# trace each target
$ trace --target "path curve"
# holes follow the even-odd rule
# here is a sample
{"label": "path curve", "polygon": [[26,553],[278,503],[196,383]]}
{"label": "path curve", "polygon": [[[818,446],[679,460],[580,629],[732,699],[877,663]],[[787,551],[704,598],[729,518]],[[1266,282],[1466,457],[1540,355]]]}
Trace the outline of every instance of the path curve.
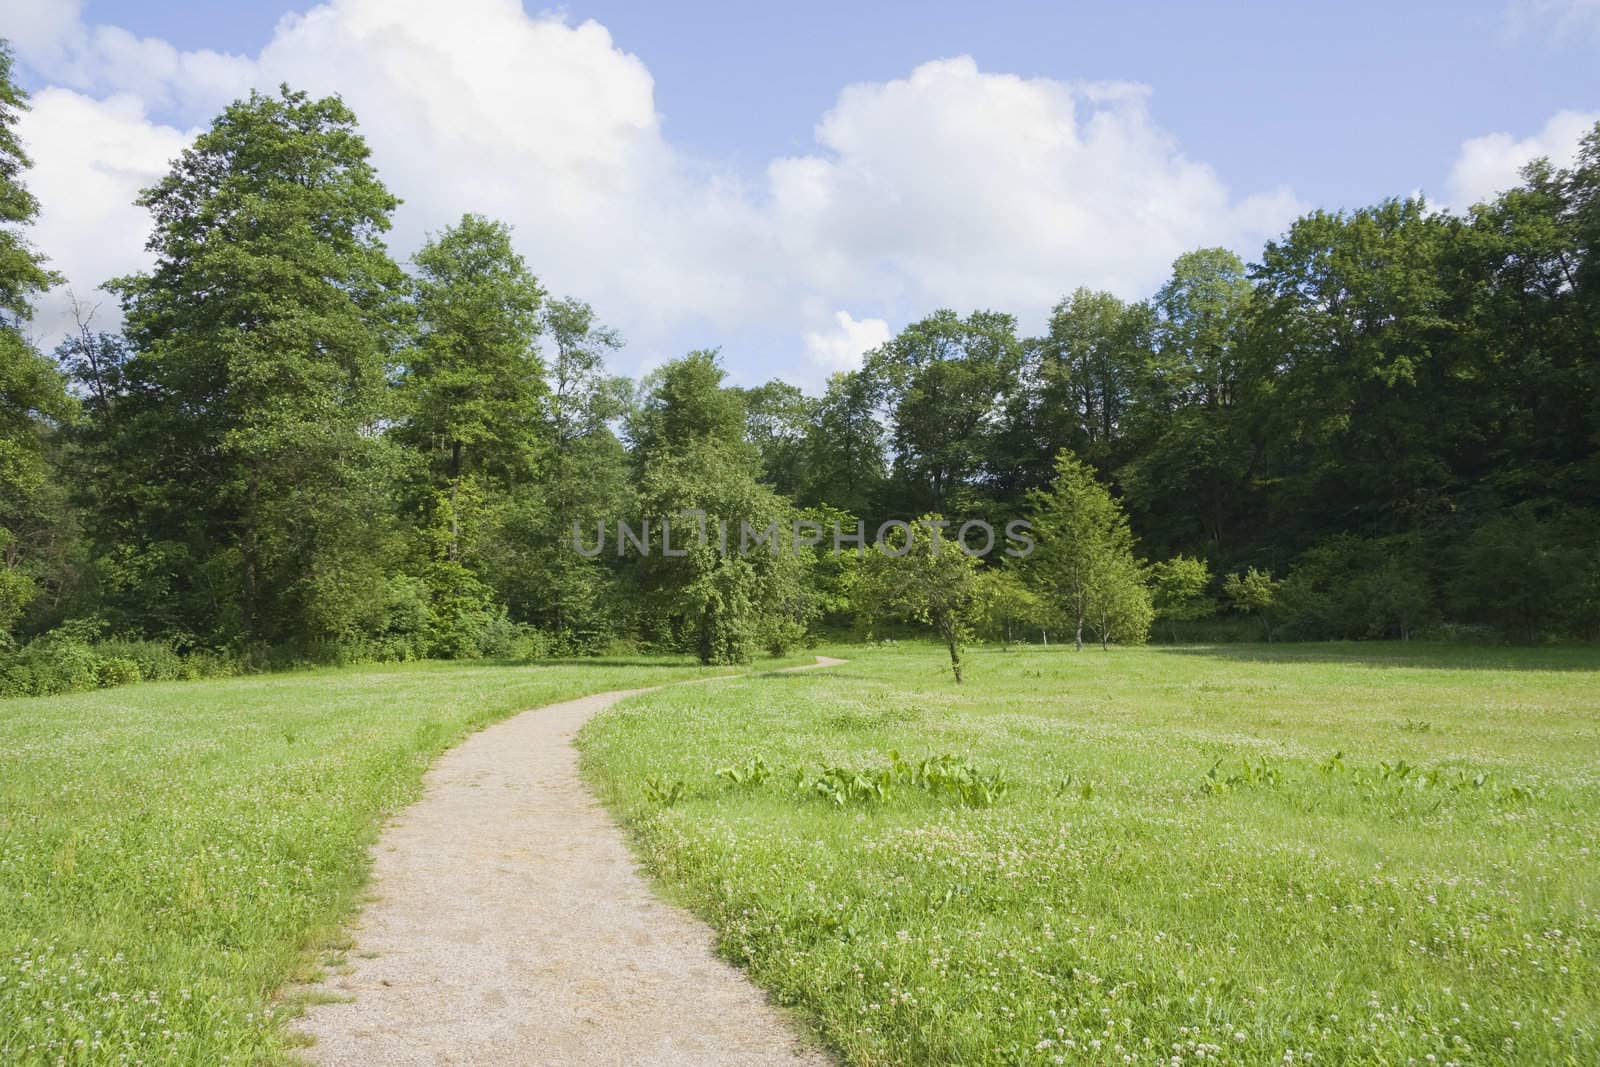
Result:
{"label": "path curve", "polygon": [[[319,990],[352,1000],[312,1005],[293,1028],[315,1040],[299,1054],[317,1065],[382,1065],[824,1065],[830,1061],[796,1033],[744,974],[715,956],[711,930],[688,912],[657,899],[640,875],[621,831],[581,782],[573,737],[589,718],[622,699],[663,687],[603,693],[527,711],[486,728],[440,757],[425,777],[424,794],[384,831],[374,851],[374,900],[359,916],[350,972],[329,979]],[[791,671],[838,665],[845,661],[819,656],[817,662]]]}

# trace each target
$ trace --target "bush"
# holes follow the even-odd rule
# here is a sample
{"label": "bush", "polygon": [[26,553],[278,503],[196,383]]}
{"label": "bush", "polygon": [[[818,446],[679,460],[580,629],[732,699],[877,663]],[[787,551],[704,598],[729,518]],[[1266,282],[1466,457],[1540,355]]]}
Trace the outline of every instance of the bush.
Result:
{"label": "bush", "polygon": [[107,688],[134,683],[141,680],[141,673],[138,664],[130,658],[112,656],[100,658],[97,674],[98,687]]}
{"label": "bush", "polygon": [[5,696],[43,696],[94,689],[99,686],[100,659],[89,646],[76,638],[47,634],[36,639],[9,657],[0,672]]}
{"label": "bush", "polygon": [[171,680],[182,677],[183,659],[168,643],[149,640],[120,638],[114,638],[96,643],[95,650],[103,657],[130,660],[137,666],[138,680],[154,681]]}

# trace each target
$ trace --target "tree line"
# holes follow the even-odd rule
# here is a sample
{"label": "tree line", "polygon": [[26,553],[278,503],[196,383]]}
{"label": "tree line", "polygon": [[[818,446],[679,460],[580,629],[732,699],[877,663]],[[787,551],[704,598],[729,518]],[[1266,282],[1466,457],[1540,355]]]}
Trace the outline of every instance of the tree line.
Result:
{"label": "tree line", "polygon": [[[507,225],[472,213],[430,237],[403,268],[383,242],[398,201],[382,182],[348,107],[286,88],[232,103],[137,201],[151,216],[149,271],[105,282],[123,312],[120,331],[97,331],[92,318],[48,356],[26,334],[32,300],[59,281],[25,230],[37,211],[14,123],[25,101],[0,50],[0,621],[14,692],[60,687],[49,666],[98,647],[123,649],[112,675],[150,674],[173,653],[231,663],[584,652],[631,642],[726,662],[789,649],[819,628],[929,626],[948,643],[957,677],[969,637],[1120,641],[1222,637],[1230,627],[1268,638],[1408,638],[1414,634],[1594,639],[1600,619],[1600,280],[1600,128],[1568,169],[1535,162],[1517,188],[1459,215],[1407,199],[1298,219],[1250,265],[1222,248],[1180,255],[1167,282],[1145,301],[1080,288],[1063,299],[1036,338],[1004,312],[939,310],[912,324],[812,397],[786,382],[732,388],[715,349],[690,353],[633,382],[606,370],[623,341],[581,300],[553,295],[514,248]],[[1039,549],[1025,559],[975,558],[910,537],[896,551],[743,553],[695,540],[679,555],[575,552],[573,530],[693,510],[737,524],[879,525],[912,516],[1032,521]]]}

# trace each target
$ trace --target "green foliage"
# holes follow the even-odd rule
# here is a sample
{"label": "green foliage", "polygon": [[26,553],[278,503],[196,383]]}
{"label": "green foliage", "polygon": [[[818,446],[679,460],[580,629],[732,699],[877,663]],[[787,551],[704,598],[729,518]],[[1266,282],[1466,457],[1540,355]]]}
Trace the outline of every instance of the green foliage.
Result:
{"label": "green foliage", "polygon": [[245,666],[233,657],[197,652],[181,655],[164,642],[132,639],[99,640],[78,628],[67,627],[41,635],[15,651],[0,655],[0,698],[54,695],[127,685],[141,681],[159,681],[224,676],[240,673]]}
{"label": "green foliage", "polygon": [[1231,608],[1240,614],[1257,616],[1262,620],[1265,637],[1269,642],[1272,638],[1271,618],[1273,610],[1277,605],[1282,584],[1268,572],[1252,567],[1241,574],[1229,574],[1224,581],[1224,596]]}
{"label": "green foliage", "polygon": [[1038,547],[1025,563],[1034,584],[1039,588],[1059,623],[1074,632],[1076,647],[1081,649],[1085,624],[1099,631],[1103,645],[1113,639],[1135,645],[1146,640],[1152,616],[1143,565],[1135,557],[1133,536],[1124,511],[1094,476],[1093,470],[1066,451],[1056,458],[1055,478],[1049,489],[1031,491],[1028,498]]}
{"label": "green foliage", "polygon": [[1352,639],[1393,636],[1406,639],[1433,616],[1433,593],[1414,542],[1400,539],[1373,541],[1341,536],[1322,543],[1302,555],[1277,591],[1285,629],[1300,639]]}
{"label": "green foliage", "polygon": [[153,216],[153,271],[117,281],[132,352],[94,454],[95,538],[110,554],[184,556],[187,564],[164,573],[163,583],[115,590],[118,611],[162,618],[211,642],[257,644],[338,638],[369,623],[392,544],[389,501],[397,472],[392,445],[376,431],[388,412],[388,358],[404,335],[404,278],[379,239],[397,202],[376,177],[350,111],[335,98],[316,100],[286,89],[278,96],[255,95],[229,106],[139,201]]}
{"label": "green foliage", "polygon": [[771,769],[759,754],[738,765],[729,765],[716,770],[716,776],[725,780],[735,787],[752,787],[761,785],[770,777]]}
{"label": "green foliage", "polygon": [[[1042,336],[1025,339],[1005,312],[939,310],[912,323],[813,398],[784,382],[729,388],[716,349],[691,352],[634,383],[608,375],[604,360],[623,343],[581,299],[550,299],[503,224],[469,211],[417,249],[408,279],[381,241],[397,202],[378,178],[350,109],[288,88],[231,103],[139,200],[152,213],[151,271],[109,283],[124,305],[122,335],[94,332],[88,310],[52,365],[29,348],[20,330],[31,300],[56,280],[26,237],[36,209],[14,125],[25,100],[0,53],[0,649],[92,615],[113,631],[255,665],[592,651],[622,640],[733,663],[797,648],[816,626],[934,626],[959,678],[972,634],[1009,642],[1034,629],[1137,645],[1157,618],[1172,641],[1235,639],[1254,620],[1268,637],[1533,640],[1600,637],[1600,482],[1594,340],[1600,129],[1566,168],[1536,161],[1516,188],[1458,215],[1410,198],[1298,219],[1250,265],[1220,247],[1185,252],[1147,301],[1081,288],[1059,301]],[[1040,549],[1022,565],[889,564],[805,546],[779,557],[727,549],[715,533],[803,520],[848,531],[919,513],[1004,522],[1032,515]],[[577,551],[617,521],[651,520],[649,559]],[[664,526],[707,523],[682,556],[662,556]],[[1228,574],[1223,597],[1240,618],[1215,618],[1208,560]]]}
{"label": "green foliage", "polygon": [[1121,430],[1132,406],[1134,386],[1150,345],[1151,313],[1145,304],[1128,305],[1112,294],[1080,288],[1056,306],[1046,335],[1039,342],[1036,400],[1028,418],[1030,445],[1027,450],[1041,462],[1030,484],[1041,484],[1051,479],[1050,461],[1063,450],[1106,464],[1116,460]]}
{"label": "green foliage", "polygon": [[658,807],[672,807],[684,798],[686,787],[681,779],[668,776],[652,775],[645,778],[642,789],[647,800]]}
{"label": "green foliage", "polygon": [[876,622],[896,617],[933,627],[947,650],[954,682],[961,684],[964,672],[963,654],[981,610],[983,589],[980,583],[977,559],[962,549],[946,529],[950,524],[937,513],[928,514],[908,525],[892,529],[882,543],[875,543],[866,553],[855,587],[863,617]]}
{"label": "green foliage", "polygon": [[798,779],[807,792],[821,797],[840,808],[853,804],[879,806],[889,804],[902,786],[941,800],[953,800],[966,807],[979,808],[991,806],[1009,792],[1010,783],[1002,773],[985,774],[964,759],[948,754],[929,757],[915,763],[903,759],[898,751],[891,749],[887,765],[863,769],[840,766],[824,766],[816,777],[808,779],[802,770]]}
{"label": "green foliage", "polygon": [[[648,554],[638,561],[644,632],[677,648],[695,652],[705,664],[745,663],[761,648],[779,656],[802,638],[818,607],[808,578],[816,560],[810,553],[795,551],[791,531],[796,509],[757,480],[761,460],[743,439],[744,402],[736,391],[720,386],[722,372],[711,353],[697,353],[659,369],[633,428],[638,440],[638,504],[650,525]],[[746,541],[745,530],[765,531],[775,525],[780,542],[762,548]]]}
{"label": "green foliage", "polygon": [[965,485],[981,468],[994,448],[991,427],[1007,396],[1015,390],[1022,363],[1022,349],[1013,315],[981,310],[962,319],[952,310],[942,309],[902,330],[892,341],[867,355],[865,371],[881,384],[891,414],[895,475],[905,494],[904,506],[921,511],[944,511],[963,501]]}
{"label": "green foliage", "polygon": [[1026,628],[1048,621],[1041,600],[1014,568],[992,566],[983,569],[978,575],[977,612],[984,634],[989,637],[997,638],[1007,645]]}
{"label": "green foliage", "polygon": [[1517,512],[1489,517],[1468,536],[1460,550],[1460,567],[1451,593],[1462,617],[1487,623],[1520,639],[1533,640],[1543,631],[1580,631],[1594,622],[1578,620],[1580,609],[1587,608],[1584,583],[1576,578],[1593,569],[1597,533],[1539,519],[1528,508]]}
{"label": "green foliage", "polygon": [[74,418],[78,408],[57,368],[34,349],[22,330],[32,313],[31,301],[58,281],[29,241],[26,232],[38,213],[38,204],[21,179],[31,163],[15,132],[20,113],[27,109],[27,94],[13,81],[11,52],[6,42],[0,40],[0,649],[8,645],[26,612],[63,580],[58,561],[49,551],[50,544],[75,533],[64,511],[61,492],[53,483],[53,442],[60,427]]}
{"label": "green foliage", "polygon": [[871,516],[884,495],[887,473],[885,432],[876,415],[883,388],[874,375],[862,371],[836,373],[830,379],[822,397],[817,400],[803,446],[805,483],[801,501],[808,504],[828,504],[855,516]]}
{"label": "green foliage", "polygon": [[1171,623],[1191,622],[1209,618],[1215,614],[1217,605],[1210,593],[1213,576],[1206,561],[1182,555],[1154,564],[1150,572],[1152,587],[1151,606],[1155,618]]}
{"label": "green foliage", "polygon": [[880,805],[888,802],[892,795],[895,777],[893,768],[888,767],[868,770],[839,766],[822,767],[820,774],[811,782],[810,791],[839,808],[852,804]]}

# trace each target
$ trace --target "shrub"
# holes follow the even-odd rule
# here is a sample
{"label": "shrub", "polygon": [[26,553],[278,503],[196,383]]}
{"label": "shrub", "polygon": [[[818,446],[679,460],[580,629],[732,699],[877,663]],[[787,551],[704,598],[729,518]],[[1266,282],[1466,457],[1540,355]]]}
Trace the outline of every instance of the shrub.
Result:
{"label": "shrub", "polygon": [[172,680],[180,677],[183,669],[183,659],[168,643],[142,639],[114,638],[96,643],[95,650],[103,657],[131,660],[136,666],[140,680],[151,681]]}
{"label": "shrub", "polygon": [[98,666],[97,681],[100,688],[107,688],[135,683],[141,680],[141,672],[137,663],[129,658],[113,656],[100,658]]}
{"label": "shrub", "polygon": [[5,696],[40,696],[95,689],[99,686],[99,658],[88,644],[74,637],[65,637],[52,633],[37,638],[9,658],[0,674],[5,680]]}

